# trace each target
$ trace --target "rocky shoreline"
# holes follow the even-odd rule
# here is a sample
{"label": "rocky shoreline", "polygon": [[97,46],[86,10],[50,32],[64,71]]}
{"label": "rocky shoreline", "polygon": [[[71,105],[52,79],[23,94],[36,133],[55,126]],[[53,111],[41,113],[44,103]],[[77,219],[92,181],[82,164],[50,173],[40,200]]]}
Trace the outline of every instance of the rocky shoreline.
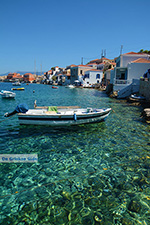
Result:
{"label": "rocky shoreline", "polygon": [[[118,99],[119,102],[125,102],[132,105],[137,106],[142,108],[141,117],[143,120],[145,122],[149,124],[150,124],[150,101],[146,100],[132,99],[134,98],[129,97],[125,99]],[[110,98],[114,98],[117,99],[117,92],[112,92],[108,94],[107,92],[106,92]]]}

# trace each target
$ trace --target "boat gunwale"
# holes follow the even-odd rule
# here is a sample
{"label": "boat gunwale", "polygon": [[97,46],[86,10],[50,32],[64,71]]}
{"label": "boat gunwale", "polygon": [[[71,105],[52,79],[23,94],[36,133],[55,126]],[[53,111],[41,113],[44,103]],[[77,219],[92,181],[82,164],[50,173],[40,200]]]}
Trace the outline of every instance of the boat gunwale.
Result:
{"label": "boat gunwale", "polygon": [[83,120],[96,118],[104,116],[110,113],[111,109],[112,108],[107,108],[106,110],[99,112],[100,111],[94,112],[89,112],[81,113],[79,114],[75,112],[71,114],[58,114],[60,113],[56,114],[41,114],[35,115],[37,114],[32,114],[18,113],[18,116],[19,120],[49,120],[49,121],[51,120],[55,121],[54,120],[58,121],[69,120],[74,120],[74,114],[76,114],[77,118],[77,120]]}

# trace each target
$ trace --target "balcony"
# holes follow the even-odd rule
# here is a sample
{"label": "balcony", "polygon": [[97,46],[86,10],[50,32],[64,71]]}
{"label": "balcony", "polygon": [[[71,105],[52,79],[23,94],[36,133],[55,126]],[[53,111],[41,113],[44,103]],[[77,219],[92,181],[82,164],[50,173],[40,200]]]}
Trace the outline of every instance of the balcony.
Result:
{"label": "balcony", "polygon": [[124,85],[128,85],[132,83],[132,80],[126,80],[114,79],[114,84],[119,84],[120,86],[120,84]]}

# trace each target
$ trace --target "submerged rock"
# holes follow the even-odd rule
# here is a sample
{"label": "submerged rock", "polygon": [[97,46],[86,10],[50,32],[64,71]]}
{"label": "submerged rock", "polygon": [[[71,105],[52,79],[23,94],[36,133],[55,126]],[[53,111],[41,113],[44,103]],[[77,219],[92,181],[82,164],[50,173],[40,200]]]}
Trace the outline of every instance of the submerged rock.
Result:
{"label": "submerged rock", "polygon": [[121,219],[121,224],[124,225],[136,225],[134,221],[132,220],[130,219],[132,218],[128,218],[124,217]]}
{"label": "submerged rock", "polygon": [[131,200],[131,201],[128,206],[128,209],[133,212],[139,213],[141,209],[141,206],[140,202],[139,202],[135,200]]}

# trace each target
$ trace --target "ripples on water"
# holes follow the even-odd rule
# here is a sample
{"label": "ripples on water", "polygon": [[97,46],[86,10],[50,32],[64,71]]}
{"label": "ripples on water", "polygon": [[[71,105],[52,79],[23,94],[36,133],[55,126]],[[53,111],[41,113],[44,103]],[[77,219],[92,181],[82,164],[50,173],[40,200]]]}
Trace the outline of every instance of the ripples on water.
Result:
{"label": "ripples on water", "polygon": [[[4,121],[0,123],[0,154],[19,154],[38,153],[38,163],[32,164],[25,164],[14,163],[8,164],[0,163],[0,224],[69,224],[67,225],[80,224],[150,224],[150,149],[150,142],[149,127],[140,120],[140,109],[107,97],[104,93],[94,90],[80,89],[70,90],[64,87],[55,90],[49,86],[32,84],[25,87],[25,92],[17,92],[16,100],[8,100],[0,99],[0,121],[4,119],[3,115],[7,111],[13,111],[18,104],[24,102],[33,107],[35,98],[38,105],[78,105],[82,107],[92,106],[95,107],[111,107],[113,111],[106,121],[98,124],[82,125],[78,127],[66,128],[57,128],[53,129],[49,127],[35,126],[20,126],[16,117]],[[11,84],[0,83],[0,89],[5,89],[10,90]]]}

